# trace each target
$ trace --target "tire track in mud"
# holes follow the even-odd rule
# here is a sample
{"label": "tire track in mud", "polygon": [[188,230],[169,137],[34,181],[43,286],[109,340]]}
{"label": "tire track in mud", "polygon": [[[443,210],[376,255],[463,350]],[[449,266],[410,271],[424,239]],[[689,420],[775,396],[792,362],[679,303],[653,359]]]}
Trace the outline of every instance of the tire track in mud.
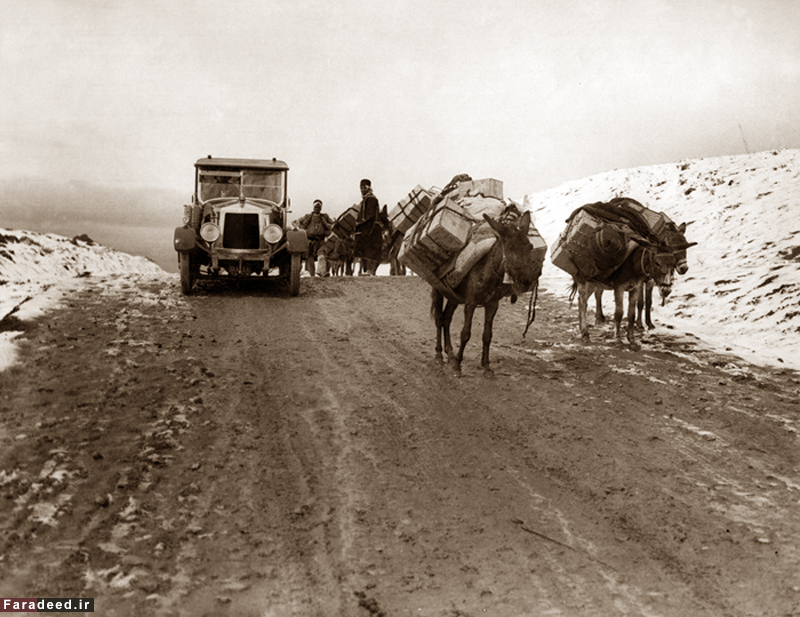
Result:
{"label": "tire track in mud", "polygon": [[[218,424],[238,418],[242,431],[227,444],[219,444],[220,451],[237,451],[237,459],[225,463],[242,467],[238,491],[228,497],[229,502],[250,511],[254,528],[246,530],[249,538],[262,535],[265,548],[264,562],[272,564],[261,581],[248,581],[247,588],[223,595],[225,609],[244,614],[261,614],[265,610],[288,615],[348,615],[356,600],[340,589],[341,569],[337,517],[341,509],[336,478],[328,464],[338,456],[336,400],[314,384],[314,354],[301,352],[317,348],[305,326],[308,320],[317,318],[315,311],[294,306],[290,318],[275,322],[275,310],[264,305],[284,304],[286,300],[261,297],[236,299],[238,309],[235,319],[213,326],[210,319],[223,299],[213,298],[199,317],[201,328],[210,328],[222,352],[217,360],[216,374],[227,377],[227,383],[211,395],[212,406],[221,410]],[[197,597],[198,610],[209,599]],[[253,327],[261,328],[261,336],[252,337]],[[219,552],[211,547],[207,552],[210,557]],[[264,523],[258,523],[258,513],[263,513]],[[247,566],[238,578],[245,579]]]}

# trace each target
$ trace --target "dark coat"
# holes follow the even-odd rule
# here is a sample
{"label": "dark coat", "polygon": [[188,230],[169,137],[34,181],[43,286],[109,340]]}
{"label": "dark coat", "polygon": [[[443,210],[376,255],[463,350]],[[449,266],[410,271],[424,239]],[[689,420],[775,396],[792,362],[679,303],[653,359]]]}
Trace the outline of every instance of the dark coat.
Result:
{"label": "dark coat", "polygon": [[355,256],[362,258],[380,261],[382,253],[383,235],[383,230],[378,218],[380,210],[379,201],[371,191],[363,196],[355,230]]}

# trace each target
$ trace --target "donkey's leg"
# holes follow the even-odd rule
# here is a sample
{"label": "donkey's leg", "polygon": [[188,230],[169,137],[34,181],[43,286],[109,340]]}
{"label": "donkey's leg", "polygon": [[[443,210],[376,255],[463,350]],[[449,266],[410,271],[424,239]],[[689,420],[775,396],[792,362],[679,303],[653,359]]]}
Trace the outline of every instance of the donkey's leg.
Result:
{"label": "donkey's leg", "polygon": [[589,296],[591,293],[590,285],[586,282],[577,283],[578,295],[578,304],[579,330],[583,338],[589,340],[589,329],[587,321],[587,311]]}
{"label": "donkey's leg", "polygon": [[615,309],[614,317],[615,327],[615,336],[617,340],[621,342],[621,324],[624,312],[624,296],[625,292],[623,288],[619,287],[614,289]]}
{"label": "donkey's leg", "polygon": [[453,317],[458,306],[458,303],[451,300],[448,300],[444,310],[443,318],[442,319],[444,335],[444,351],[448,358],[452,358],[453,354],[453,349],[451,341],[451,335],[450,328]]}
{"label": "donkey's leg", "polygon": [[493,332],[493,322],[500,303],[496,301],[484,306],[484,326],[482,339],[483,347],[481,365],[487,373],[491,373],[489,353]]}
{"label": "donkey's leg", "polygon": [[595,301],[596,305],[595,318],[595,324],[598,325],[605,323],[605,317],[603,312],[602,303],[602,299],[603,287],[597,287],[594,292]]}
{"label": "donkey's leg", "polygon": [[655,327],[652,321],[651,314],[652,309],[653,291],[655,286],[655,282],[651,280],[645,284],[645,298],[644,302],[645,308],[645,322],[648,329],[654,329]]}
{"label": "donkey's leg", "polygon": [[442,355],[442,346],[443,316],[443,310],[444,298],[439,292],[434,289],[432,292],[432,298],[431,311],[434,321],[436,329],[436,335],[435,358],[440,364],[443,360]]}
{"label": "donkey's leg", "polygon": [[471,336],[471,329],[474,312],[476,308],[476,305],[468,303],[464,305],[464,322],[461,332],[459,349],[457,354],[453,358],[456,370],[460,372],[461,362],[462,364],[464,350]]}
{"label": "donkey's leg", "polygon": [[639,285],[640,291],[636,305],[636,318],[635,322],[637,327],[643,330],[644,326],[642,320],[643,313],[644,309],[644,298],[645,294],[641,293],[641,288],[647,284],[644,282]]}
{"label": "donkey's leg", "polygon": [[641,290],[642,285],[636,285],[629,293],[629,297],[627,321],[627,337],[631,350],[636,351],[641,350],[641,345],[635,341],[635,331],[636,309]]}

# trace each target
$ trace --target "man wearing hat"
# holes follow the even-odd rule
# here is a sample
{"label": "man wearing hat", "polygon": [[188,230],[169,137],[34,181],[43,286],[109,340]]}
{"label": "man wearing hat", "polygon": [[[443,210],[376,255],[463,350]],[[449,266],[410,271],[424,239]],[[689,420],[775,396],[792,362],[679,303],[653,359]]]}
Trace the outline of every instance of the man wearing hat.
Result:
{"label": "man wearing hat", "polygon": [[295,227],[306,230],[309,242],[306,257],[306,269],[311,276],[315,276],[317,253],[327,234],[333,226],[334,222],[327,213],[322,213],[322,200],[316,199],[313,203],[313,211],[293,223]]}
{"label": "man wearing hat", "polygon": [[361,179],[360,188],[362,199],[355,229],[355,256],[361,258],[361,274],[374,276],[381,259],[383,236],[383,229],[378,218],[380,210],[379,202],[372,191],[370,179]]}

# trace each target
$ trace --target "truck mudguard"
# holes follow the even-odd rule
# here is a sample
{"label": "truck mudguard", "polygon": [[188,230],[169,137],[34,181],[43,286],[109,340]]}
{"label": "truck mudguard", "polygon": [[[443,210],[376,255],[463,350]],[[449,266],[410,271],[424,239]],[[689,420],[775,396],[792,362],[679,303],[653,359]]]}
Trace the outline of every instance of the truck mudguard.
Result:
{"label": "truck mudguard", "polygon": [[187,226],[179,227],[174,230],[174,247],[176,251],[181,252],[192,251],[195,247],[195,231],[191,228]]}
{"label": "truck mudguard", "polygon": [[308,248],[308,238],[305,230],[286,230],[287,250],[291,253],[305,253]]}

